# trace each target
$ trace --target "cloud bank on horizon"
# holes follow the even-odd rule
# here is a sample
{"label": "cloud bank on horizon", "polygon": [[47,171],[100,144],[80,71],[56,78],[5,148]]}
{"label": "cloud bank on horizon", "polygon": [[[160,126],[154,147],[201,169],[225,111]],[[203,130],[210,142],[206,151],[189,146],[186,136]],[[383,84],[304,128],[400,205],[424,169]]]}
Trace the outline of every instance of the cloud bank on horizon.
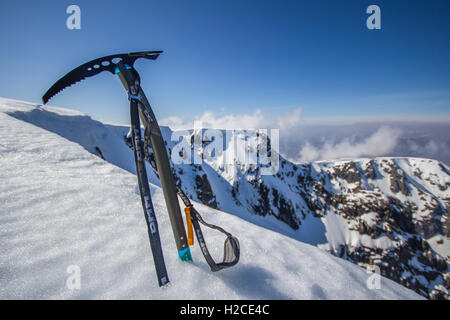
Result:
{"label": "cloud bank on horizon", "polygon": [[175,130],[193,129],[195,120],[196,127],[200,123],[202,128],[226,129],[230,130],[251,129],[280,129],[280,153],[288,159],[296,163],[300,162],[349,158],[391,156],[405,156],[431,158],[439,160],[450,166],[450,116],[437,117],[385,116],[359,118],[355,117],[337,117],[308,119],[302,117],[302,108],[298,107],[275,116],[269,115],[258,109],[252,113],[240,114],[224,114],[208,110],[191,121],[186,121],[176,116],[161,119],[159,124],[167,126]]}

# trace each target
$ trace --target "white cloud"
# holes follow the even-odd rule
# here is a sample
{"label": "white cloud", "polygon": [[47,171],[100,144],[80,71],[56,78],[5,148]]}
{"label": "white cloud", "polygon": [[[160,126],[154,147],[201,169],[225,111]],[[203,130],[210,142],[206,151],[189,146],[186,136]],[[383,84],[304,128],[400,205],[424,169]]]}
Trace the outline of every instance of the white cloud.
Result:
{"label": "white cloud", "polygon": [[330,160],[344,158],[354,158],[368,156],[376,156],[385,155],[393,151],[397,144],[401,134],[401,130],[385,126],[380,128],[371,135],[360,142],[354,142],[349,138],[345,138],[336,143],[325,142],[321,147],[314,146],[307,141],[299,153],[299,161]]}
{"label": "white cloud", "polygon": [[168,126],[172,129],[177,130],[184,130],[194,128],[194,122],[201,122],[203,128],[220,129],[276,129],[274,128],[281,129],[293,128],[300,125],[301,117],[301,108],[299,107],[291,111],[274,117],[275,116],[265,115],[259,108],[250,114],[236,114],[218,115],[211,111],[205,111],[202,115],[195,117],[194,121],[184,121],[179,117],[174,116],[162,119],[158,122],[162,125]]}
{"label": "white cloud", "polygon": [[225,114],[217,112],[208,111],[188,121],[176,116],[162,119],[158,122],[175,130],[193,129],[195,121],[202,121],[202,128],[225,129],[280,129],[279,136],[279,144],[281,155],[294,162],[337,159],[342,158],[392,156],[411,156],[437,159],[450,164],[450,143],[449,116],[444,116],[439,119],[423,116],[422,122],[416,117],[377,116],[371,117],[361,117],[357,116],[309,119],[302,118],[302,109],[298,107],[277,115],[269,114],[259,109],[251,113],[237,114]]}

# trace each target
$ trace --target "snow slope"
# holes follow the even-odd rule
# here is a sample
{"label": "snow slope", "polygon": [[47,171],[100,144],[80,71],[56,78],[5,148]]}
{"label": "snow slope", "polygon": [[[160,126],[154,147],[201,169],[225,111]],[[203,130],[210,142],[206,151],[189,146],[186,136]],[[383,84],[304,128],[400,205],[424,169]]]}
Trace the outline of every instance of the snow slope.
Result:
{"label": "snow slope", "polygon": [[[0,104],[0,238],[0,299],[113,299],[117,298],[158,299],[422,299],[416,293],[385,278],[381,278],[381,289],[368,290],[367,282],[371,274],[353,264],[335,257],[319,249],[200,204],[195,204],[206,220],[222,225],[239,238],[241,246],[241,260],[236,267],[216,273],[211,273],[197,246],[192,248],[194,263],[184,263],[178,260],[162,193],[159,187],[152,185],[151,190],[160,228],[163,247],[171,284],[161,289],[157,284],[135,175],[103,160],[76,143],[47,130],[8,115],[12,112],[38,110],[35,105],[11,100],[1,99]],[[72,265],[80,266],[81,274],[81,289],[69,290],[65,283],[69,277],[67,270]],[[212,254],[219,255],[224,241],[221,235],[204,229]],[[69,110],[41,107],[47,112],[55,116],[84,117]],[[81,129],[76,138],[82,139],[84,133]]]}

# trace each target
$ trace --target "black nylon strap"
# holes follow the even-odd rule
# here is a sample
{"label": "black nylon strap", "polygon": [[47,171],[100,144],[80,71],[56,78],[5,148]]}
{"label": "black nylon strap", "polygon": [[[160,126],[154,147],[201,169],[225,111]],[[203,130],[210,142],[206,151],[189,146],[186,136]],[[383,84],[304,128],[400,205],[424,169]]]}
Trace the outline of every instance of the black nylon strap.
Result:
{"label": "black nylon strap", "polygon": [[[191,206],[191,219],[197,239],[200,245],[203,254],[210,268],[213,272],[226,268],[233,266],[238,263],[240,255],[240,250],[239,241],[234,237],[230,234],[221,228],[217,226],[206,223],[195,208]],[[203,236],[199,222],[208,227],[219,231],[226,234],[227,238],[224,244],[224,255],[222,263],[216,263],[208,251],[206,243]]]}

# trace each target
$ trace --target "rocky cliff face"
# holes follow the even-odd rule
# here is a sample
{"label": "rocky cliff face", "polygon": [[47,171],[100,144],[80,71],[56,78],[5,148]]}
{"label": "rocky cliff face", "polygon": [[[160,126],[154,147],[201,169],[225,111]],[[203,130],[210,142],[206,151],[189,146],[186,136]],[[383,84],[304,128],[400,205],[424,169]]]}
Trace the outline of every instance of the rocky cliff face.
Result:
{"label": "rocky cliff face", "polygon": [[[350,241],[345,241],[332,248],[333,253],[365,267],[376,265],[383,275],[410,288],[423,295],[432,298],[447,298],[450,281],[448,270],[449,226],[449,172],[445,167],[436,161],[424,159],[372,159],[328,164],[324,167],[332,183],[337,187],[337,192],[332,194],[331,207],[327,211],[340,216],[345,222],[349,231],[354,232],[356,237],[365,237],[374,241],[360,241],[355,245]],[[386,243],[377,245],[376,241],[384,238]],[[437,236],[439,243],[429,241]]]}
{"label": "rocky cliff face", "polygon": [[[238,215],[289,235],[302,241],[317,245],[335,255],[353,262],[365,268],[379,270],[381,274],[429,298],[436,299],[448,299],[450,287],[449,265],[450,257],[450,170],[443,164],[434,160],[410,158],[377,158],[294,164],[280,157],[278,171],[272,175],[262,175],[257,166],[234,161],[225,163],[222,152],[217,151],[214,157],[204,156],[209,142],[190,147],[191,151],[203,159],[201,164],[176,164],[174,172],[180,185],[191,198],[212,207]],[[170,130],[164,129],[165,141],[170,141]],[[174,142],[169,142],[167,146],[169,153],[176,147]],[[185,141],[194,141],[192,133]],[[236,140],[243,138],[237,135]]]}

